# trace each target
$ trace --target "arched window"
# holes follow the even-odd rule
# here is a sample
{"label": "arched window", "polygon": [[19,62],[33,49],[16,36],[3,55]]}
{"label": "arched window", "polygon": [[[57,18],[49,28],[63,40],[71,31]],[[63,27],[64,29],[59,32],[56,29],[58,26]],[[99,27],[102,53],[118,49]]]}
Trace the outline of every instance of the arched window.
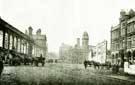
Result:
{"label": "arched window", "polygon": [[8,49],[8,33],[5,33],[5,48]]}
{"label": "arched window", "polygon": [[13,39],[12,35],[10,35],[10,45],[9,49],[12,49],[12,45]]}
{"label": "arched window", "polygon": [[133,60],[135,60],[135,51],[133,51]]}
{"label": "arched window", "polygon": [[114,55],[112,55],[112,63],[114,63]]}
{"label": "arched window", "polygon": [[2,47],[3,39],[3,32],[4,31],[0,30],[0,47]]}
{"label": "arched window", "polygon": [[130,61],[131,59],[131,52],[129,51],[127,56]]}
{"label": "arched window", "polygon": [[17,52],[20,52],[20,39],[18,39],[18,45]]}
{"label": "arched window", "polygon": [[115,64],[119,63],[118,62],[118,57],[119,57],[118,53],[116,53],[115,58]]}
{"label": "arched window", "polygon": [[14,47],[16,50],[16,37],[14,37]]}

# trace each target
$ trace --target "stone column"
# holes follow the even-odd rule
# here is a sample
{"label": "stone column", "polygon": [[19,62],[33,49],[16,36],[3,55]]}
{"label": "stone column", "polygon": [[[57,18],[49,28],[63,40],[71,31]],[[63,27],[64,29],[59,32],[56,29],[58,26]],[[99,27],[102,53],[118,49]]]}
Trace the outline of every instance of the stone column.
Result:
{"label": "stone column", "polygon": [[27,49],[28,51],[28,45],[26,41],[26,46],[25,50],[26,54],[28,54]]}
{"label": "stone column", "polygon": [[16,50],[18,53],[18,37],[16,37]]}
{"label": "stone column", "polygon": [[35,46],[33,44],[33,55],[35,55]]}
{"label": "stone column", "polygon": [[32,49],[33,49],[32,45],[33,45],[31,41],[29,42],[28,43],[28,54],[31,58],[32,56]]}
{"label": "stone column", "polygon": [[36,55],[36,46],[35,44],[35,47],[34,52],[35,50],[34,55],[35,57]]}
{"label": "stone column", "polygon": [[5,30],[3,30],[3,38],[2,47],[5,48]]}
{"label": "stone column", "polygon": [[24,41],[23,39],[23,43],[22,46],[23,44],[22,53],[26,53],[24,51]]}
{"label": "stone column", "polygon": [[20,37],[20,53],[22,53],[22,39]]}
{"label": "stone column", "polygon": [[14,36],[12,34],[12,50],[14,46]]}
{"label": "stone column", "polygon": [[8,51],[10,47],[10,33],[8,33]]}
{"label": "stone column", "polygon": [[133,61],[133,51],[131,51],[131,61]]}

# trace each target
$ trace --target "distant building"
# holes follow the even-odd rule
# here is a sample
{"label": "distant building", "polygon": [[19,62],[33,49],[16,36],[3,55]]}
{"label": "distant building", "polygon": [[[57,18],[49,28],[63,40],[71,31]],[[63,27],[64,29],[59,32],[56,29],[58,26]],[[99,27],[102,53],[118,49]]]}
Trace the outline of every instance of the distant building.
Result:
{"label": "distant building", "polygon": [[91,60],[101,63],[105,63],[107,60],[107,50],[108,52],[107,47],[107,41],[106,40],[102,42],[97,44],[97,45],[93,47],[89,54],[89,59],[87,60]]}
{"label": "distant building", "polygon": [[59,62],[59,58],[57,54],[52,52],[48,52],[50,53],[47,53],[46,62],[51,63],[55,63]]}
{"label": "distant building", "polygon": [[76,42],[75,46],[71,47],[73,46],[62,44],[61,47],[60,46],[59,51],[60,59],[69,63],[80,63],[80,64],[84,62],[86,60],[92,61],[90,60],[96,61],[101,63],[105,63],[106,61],[110,61],[110,54],[108,50],[107,49],[107,42],[105,39],[103,42],[99,43],[95,46],[89,45],[89,36],[87,32],[85,31],[82,36],[82,45],[80,45],[80,38],[77,38],[77,42]]}
{"label": "distant building", "polygon": [[89,36],[87,32],[86,31],[83,33],[82,40],[82,45],[80,45],[80,38],[77,38],[77,42],[74,47],[73,47],[69,45],[62,44],[59,49],[59,55],[61,60],[64,61],[65,61],[69,63],[83,63],[85,59],[86,60],[88,57],[88,55],[90,51],[89,40]]}
{"label": "distant building", "polygon": [[59,52],[60,60],[63,62],[67,63],[71,63],[71,58],[72,54],[71,56],[72,52],[71,54],[72,48],[72,46],[62,43],[62,44],[59,48]]}
{"label": "distant building", "polygon": [[40,57],[41,53],[43,57],[46,57],[47,51],[48,51],[47,46],[47,39],[46,35],[41,34],[41,29],[38,29],[36,33],[37,34],[33,34],[33,32],[31,31],[33,31],[32,27],[29,27],[28,31],[29,31],[28,33],[26,29],[25,33],[29,35],[30,37],[31,38],[35,41],[33,42],[37,44],[36,45],[40,47],[40,49],[35,48],[37,47],[32,47],[32,45],[28,45],[31,46],[30,49],[33,49],[32,54],[32,56]]}
{"label": "distant building", "polygon": [[112,62],[111,51],[109,50],[107,50],[107,56],[106,61],[111,62]]}

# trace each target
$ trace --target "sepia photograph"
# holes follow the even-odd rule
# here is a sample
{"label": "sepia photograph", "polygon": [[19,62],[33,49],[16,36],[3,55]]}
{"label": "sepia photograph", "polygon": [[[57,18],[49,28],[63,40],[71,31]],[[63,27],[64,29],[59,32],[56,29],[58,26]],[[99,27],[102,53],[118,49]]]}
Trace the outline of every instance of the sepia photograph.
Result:
{"label": "sepia photograph", "polygon": [[135,0],[0,0],[0,85],[135,85]]}

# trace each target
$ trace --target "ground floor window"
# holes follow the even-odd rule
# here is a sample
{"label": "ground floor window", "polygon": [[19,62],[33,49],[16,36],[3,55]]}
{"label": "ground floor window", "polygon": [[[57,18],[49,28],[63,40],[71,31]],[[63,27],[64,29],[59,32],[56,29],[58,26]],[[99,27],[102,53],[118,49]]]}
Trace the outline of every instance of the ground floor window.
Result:
{"label": "ground floor window", "polygon": [[0,29],[0,47],[2,47],[3,39],[3,33]]}
{"label": "ground floor window", "polygon": [[135,60],[135,51],[133,51],[133,60]]}
{"label": "ground floor window", "polygon": [[131,59],[131,52],[126,53],[129,54],[127,56],[130,61]]}

